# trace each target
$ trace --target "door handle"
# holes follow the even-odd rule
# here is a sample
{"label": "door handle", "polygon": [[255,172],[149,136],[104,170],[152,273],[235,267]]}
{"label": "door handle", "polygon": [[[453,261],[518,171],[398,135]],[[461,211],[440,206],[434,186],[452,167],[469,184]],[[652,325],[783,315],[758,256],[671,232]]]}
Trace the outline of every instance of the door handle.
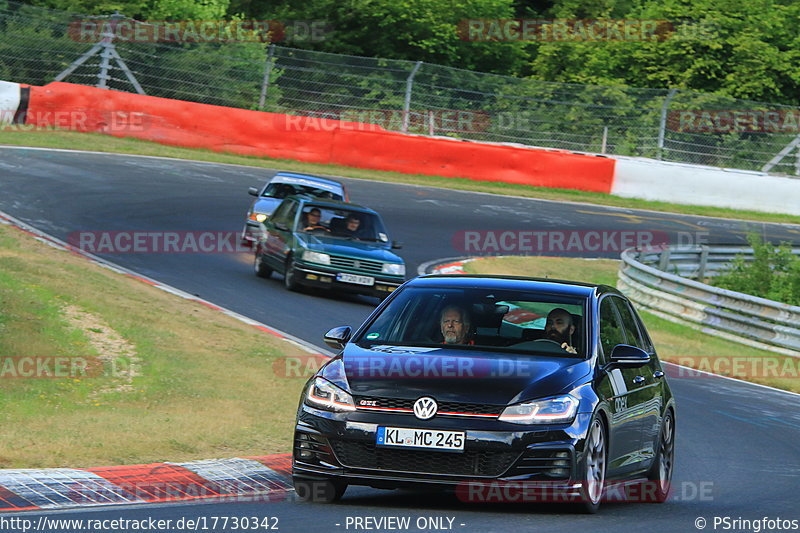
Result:
{"label": "door handle", "polygon": [[659,370],[653,373],[653,377],[656,379],[660,379],[664,377],[665,373],[663,371]]}
{"label": "door handle", "polygon": [[634,384],[639,385],[643,384],[645,382],[645,378],[642,376],[637,376],[632,379]]}

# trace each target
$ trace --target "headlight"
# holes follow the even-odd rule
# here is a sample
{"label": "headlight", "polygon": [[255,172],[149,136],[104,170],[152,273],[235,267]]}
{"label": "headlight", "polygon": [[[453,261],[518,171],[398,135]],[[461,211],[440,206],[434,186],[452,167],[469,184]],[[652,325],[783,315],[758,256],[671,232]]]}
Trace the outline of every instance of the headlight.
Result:
{"label": "headlight", "polygon": [[261,213],[252,213],[249,218],[254,221],[261,222],[265,221],[268,217],[268,215]]}
{"label": "headlight", "polygon": [[387,274],[394,275],[398,275],[405,276],[405,264],[400,264],[384,263],[382,267],[382,273]]}
{"label": "headlight", "polygon": [[305,399],[305,403],[311,406],[329,411],[340,412],[355,411],[356,409],[352,396],[347,392],[321,377],[316,377],[307,390]]}
{"label": "headlight", "polygon": [[568,395],[558,397],[519,404],[507,407],[499,417],[499,421],[521,424],[546,423],[559,423],[570,422],[575,416],[579,403],[577,399]]}
{"label": "headlight", "polygon": [[302,258],[305,261],[323,264],[330,265],[330,256],[324,253],[309,251],[304,251]]}

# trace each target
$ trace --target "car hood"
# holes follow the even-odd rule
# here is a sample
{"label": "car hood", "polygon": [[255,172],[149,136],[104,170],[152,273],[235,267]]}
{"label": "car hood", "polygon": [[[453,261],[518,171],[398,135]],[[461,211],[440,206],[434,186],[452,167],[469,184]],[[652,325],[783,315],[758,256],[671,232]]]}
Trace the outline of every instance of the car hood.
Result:
{"label": "car hood", "polygon": [[275,210],[282,200],[276,198],[268,197],[258,197],[253,203],[251,210],[251,212],[256,212],[271,215],[274,210]]}
{"label": "car hood", "polygon": [[384,262],[402,263],[404,261],[400,257],[390,251],[388,243],[384,243],[352,240],[345,239],[313,234],[297,234],[298,240],[308,250],[337,255],[341,255]]}
{"label": "car hood", "polygon": [[341,356],[347,382],[353,395],[408,399],[414,399],[429,395],[440,401],[446,401],[503,405],[545,397],[567,392],[580,380],[590,373],[590,362],[581,359],[553,356],[539,356],[441,348],[423,348],[391,346],[375,346],[365,348],[349,343]]}

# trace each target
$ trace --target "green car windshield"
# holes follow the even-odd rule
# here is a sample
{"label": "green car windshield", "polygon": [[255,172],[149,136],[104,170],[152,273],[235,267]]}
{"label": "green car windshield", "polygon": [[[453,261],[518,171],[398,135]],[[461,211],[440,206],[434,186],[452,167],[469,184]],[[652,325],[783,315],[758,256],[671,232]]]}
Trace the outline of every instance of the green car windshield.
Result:
{"label": "green car windshield", "polygon": [[366,241],[388,242],[389,240],[381,219],[373,213],[343,209],[334,209],[323,206],[306,205],[297,222],[296,231],[339,238]]}

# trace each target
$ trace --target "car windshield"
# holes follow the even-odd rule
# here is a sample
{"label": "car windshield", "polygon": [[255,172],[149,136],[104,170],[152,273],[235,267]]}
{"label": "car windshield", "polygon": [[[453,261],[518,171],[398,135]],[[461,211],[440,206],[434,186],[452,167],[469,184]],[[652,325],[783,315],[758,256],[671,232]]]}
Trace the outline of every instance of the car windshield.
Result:
{"label": "car windshield", "polygon": [[272,182],[267,186],[262,194],[262,197],[271,197],[281,199],[291,195],[300,194],[307,194],[316,197],[341,201],[345,199],[337,192],[308,185],[296,183]]}
{"label": "car windshield", "polygon": [[478,349],[482,350],[527,353],[551,356],[583,357],[585,353],[585,299],[560,295],[501,290],[409,287],[403,290],[363,332],[355,342],[363,347],[382,345],[424,346],[444,347],[469,350]]}
{"label": "car windshield", "polygon": [[338,209],[322,206],[307,205],[304,209],[298,221],[296,231],[346,239],[365,241],[388,242],[388,236],[380,218],[372,213],[343,209]]}

